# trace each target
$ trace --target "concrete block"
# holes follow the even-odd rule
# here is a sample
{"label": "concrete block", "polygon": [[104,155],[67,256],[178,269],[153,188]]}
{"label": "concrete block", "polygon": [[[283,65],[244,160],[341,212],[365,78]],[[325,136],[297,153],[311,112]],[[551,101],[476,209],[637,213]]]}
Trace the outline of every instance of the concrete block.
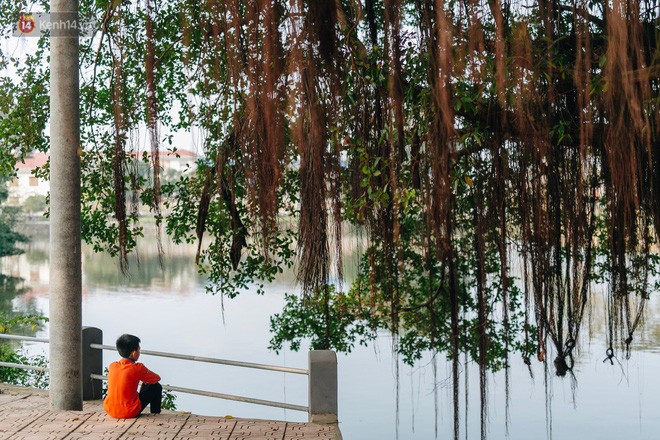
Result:
{"label": "concrete block", "polygon": [[309,354],[309,421],[313,423],[336,423],[338,419],[338,402],[337,361],[336,353],[329,350],[311,350]]}

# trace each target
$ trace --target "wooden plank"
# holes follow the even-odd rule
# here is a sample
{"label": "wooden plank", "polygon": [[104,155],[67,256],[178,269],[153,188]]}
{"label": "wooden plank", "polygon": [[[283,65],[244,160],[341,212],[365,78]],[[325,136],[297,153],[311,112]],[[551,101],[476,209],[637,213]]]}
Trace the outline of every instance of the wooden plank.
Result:
{"label": "wooden plank", "polygon": [[283,439],[286,425],[286,422],[261,421],[237,419],[235,427],[228,440],[270,439],[280,439],[279,440]]}
{"label": "wooden plank", "polygon": [[231,420],[223,418],[191,415],[188,419],[186,423],[176,437],[177,440],[194,440],[199,438],[214,440],[228,440],[236,424],[236,420]]}
{"label": "wooden plank", "polygon": [[19,400],[27,399],[30,395],[22,395],[10,393],[0,392],[0,406],[10,404],[11,402],[15,402]]}
{"label": "wooden plank", "polygon": [[49,410],[50,403],[48,396],[40,395],[28,395],[20,399],[16,399],[11,401],[1,407],[0,406],[0,410],[11,409],[34,409],[36,408],[44,410]]}
{"label": "wooden plank", "polygon": [[338,428],[334,425],[327,425],[307,423],[287,423],[286,431],[283,440],[295,440],[311,438],[317,438],[334,439],[338,438],[337,434]]}
{"label": "wooden plank", "polygon": [[24,393],[13,390],[0,392],[0,440],[80,440],[84,439],[103,440],[133,440],[154,438],[162,440],[189,440],[198,439],[223,440],[298,440],[310,438],[333,439],[342,438],[336,425],[328,425],[228,418],[185,414],[166,411],[156,415],[146,413],[135,419],[115,419],[107,416],[103,410],[101,401],[84,402],[83,411],[50,411],[50,402],[47,394],[42,392]]}
{"label": "wooden plank", "polygon": [[115,419],[110,417],[102,411],[96,412],[81,425],[72,432],[66,439],[69,440],[89,439],[108,440],[113,440],[117,439],[133,425],[137,419]]}
{"label": "wooden plank", "polygon": [[28,408],[3,408],[0,412],[0,439],[4,439],[15,438],[16,434],[32,423],[48,413],[48,409]]}
{"label": "wooden plank", "polygon": [[146,438],[157,438],[161,440],[173,440],[184,425],[189,416],[184,414],[172,413],[163,413],[161,414],[142,414],[130,428],[123,434],[119,438],[123,440],[138,440]]}
{"label": "wooden plank", "polygon": [[44,415],[33,420],[22,429],[14,434],[12,438],[18,440],[35,440],[39,439],[48,440],[55,440],[64,438],[74,431],[93,415],[93,413],[87,413],[80,411],[48,411]]}

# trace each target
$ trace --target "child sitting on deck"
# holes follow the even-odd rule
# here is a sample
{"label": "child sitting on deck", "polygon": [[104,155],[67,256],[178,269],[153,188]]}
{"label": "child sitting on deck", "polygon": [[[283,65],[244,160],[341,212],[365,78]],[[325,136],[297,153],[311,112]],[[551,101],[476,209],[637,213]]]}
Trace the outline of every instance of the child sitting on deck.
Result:
{"label": "child sitting on deck", "polygon": [[[161,413],[162,386],[158,383],[160,376],[146,368],[143,364],[137,362],[140,355],[140,339],[134,335],[124,334],[116,340],[116,347],[122,359],[110,364],[109,369],[107,394],[103,402],[103,407],[107,414],[115,418],[133,418],[138,416],[146,406],[150,405],[151,414]],[[139,394],[137,390],[139,381],[143,381]]]}

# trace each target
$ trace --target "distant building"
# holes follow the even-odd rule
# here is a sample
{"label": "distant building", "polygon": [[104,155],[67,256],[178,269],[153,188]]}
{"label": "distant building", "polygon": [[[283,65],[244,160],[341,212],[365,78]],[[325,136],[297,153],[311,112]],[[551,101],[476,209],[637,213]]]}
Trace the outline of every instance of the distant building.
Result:
{"label": "distant building", "polygon": [[160,151],[160,156],[159,160],[160,166],[163,172],[172,171],[180,173],[186,171],[187,167],[194,168],[198,157],[197,153],[187,150],[177,150],[176,152],[168,151]]}
{"label": "distant building", "polygon": [[9,183],[9,191],[8,204],[13,205],[22,205],[29,196],[47,196],[49,192],[49,182],[33,175],[33,170],[46,164],[48,157],[47,153],[35,152],[30,154],[20,162],[16,163],[16,175]]}
{"label": "distant building", "polygon": [[[24,160],[16,164],[16,176],[9,182],[9,191],[8,204],[16,206],[22,205],[31,196],[47,196],[50,188],[49,181],[34,176],[33,170],[46,164],[48,158],[48,154],[40,152],[32,152]],[[187,168],[194,169],[198,157],[196,153],[188,150],[177,150],[176,152],[168,151],[160,151],[160,156],[159,161],[162,175],[169,175],[183,173]]]}

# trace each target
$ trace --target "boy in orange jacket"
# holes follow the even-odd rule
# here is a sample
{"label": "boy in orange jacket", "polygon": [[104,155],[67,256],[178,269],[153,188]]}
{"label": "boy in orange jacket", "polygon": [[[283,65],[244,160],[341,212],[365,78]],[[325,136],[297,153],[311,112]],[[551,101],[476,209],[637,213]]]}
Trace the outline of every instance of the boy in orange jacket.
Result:
{"label": "boy in orange jacket", "polygon": [[[146,406],[150,404],[150,410],[152,414],[160,413],[162,396],[162,386],[158,383],[160,379],[159,375],[151,371],[142,364],[137,362],[140,355],[140,339],[134,335],[124,334],[116,340],[116,347],[122,359],[110,364],[109,369],[107,394],[103,402],[104,411],[113,418],[133,418],[138,416]],[[143,383],[138,394],[137,388],[140,381]]]}

